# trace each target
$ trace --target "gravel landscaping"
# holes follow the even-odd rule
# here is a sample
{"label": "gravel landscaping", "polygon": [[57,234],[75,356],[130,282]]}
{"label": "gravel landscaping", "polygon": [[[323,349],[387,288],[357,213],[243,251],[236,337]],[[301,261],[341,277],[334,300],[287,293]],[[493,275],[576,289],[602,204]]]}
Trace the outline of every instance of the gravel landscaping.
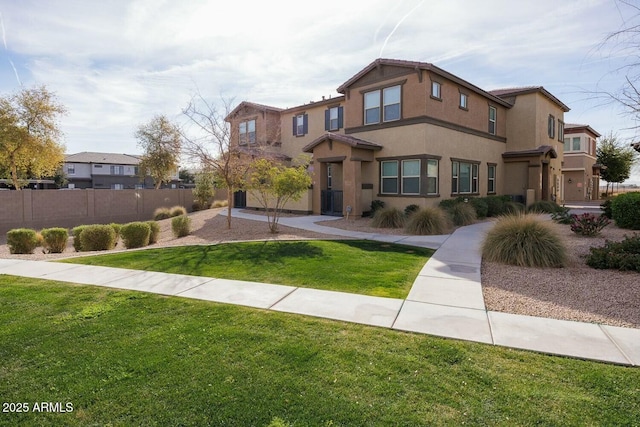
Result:
{"label": "gravel landscaping", "polygon": [[[486,306],[489,310],[559,319],[601,323],[609,325],[640,328],[640,274],[632,272],[622,272],[610,270],[596,270],[586,266],[583,258],[592,246],[602,246],[606,240],[622,240],[625,234],[630,235],[634,232],[608,225],[599,237],[582,237],[571,232],[568,225],[552,224],[566,242],[570,255],[569,267],[544,269],[515,267],[494,263],[482,262],[482,283]],[[231,230],[226,228],[226,208],[196,212],[190,215],[192,222],[192,235],[178,239],[173,237],[171,230],[171,219],[160,221],[161,229],[159,242],[148,247],[209,244],[231,241],[271,239],[284,240],[315,239],[336,239],[336,236],[296,229],[280,225],[280,232],[275,235],[270,233],[266,223],[255,221],[233,218]],[[402,230],[377,229],[370,227],[370,219],[365,218],[354,220],[341,219],[321,222],[325,226],[382,234],[403,234]],[[0,258],[16,258],[36,260],[47,260],[95,253],[75,253],[70,241],[64,254],[44,254],[39,247],[33,255],[11,255],[6,244],[6,236],[0,236]],[[111,252],[124,250],[121,243]]]}

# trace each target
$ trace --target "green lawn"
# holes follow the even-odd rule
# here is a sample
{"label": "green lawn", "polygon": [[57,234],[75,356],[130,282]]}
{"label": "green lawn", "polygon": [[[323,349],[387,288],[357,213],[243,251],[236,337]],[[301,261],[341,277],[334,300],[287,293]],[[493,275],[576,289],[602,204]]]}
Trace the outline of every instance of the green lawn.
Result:
{"label": "green lawn", "polygon": [[71,402],[73,413],[0,413],[0,425],[57,425],[79,426],[186,425],[266,426],[277,417],[294,426],[481,425],[640,425],[640,369],[577,360],[359,325],[193,300],[0,275],[0,394],[2,402]]}
{"label": "green lawn", "polygon": [[280,241],[235,243],[207,246],[187,246],[110,254],[70,259],[65,262],[156,271],[279,284],[405,299],[417,275],[432,254],[432,250],[365,240],[318,241]]}

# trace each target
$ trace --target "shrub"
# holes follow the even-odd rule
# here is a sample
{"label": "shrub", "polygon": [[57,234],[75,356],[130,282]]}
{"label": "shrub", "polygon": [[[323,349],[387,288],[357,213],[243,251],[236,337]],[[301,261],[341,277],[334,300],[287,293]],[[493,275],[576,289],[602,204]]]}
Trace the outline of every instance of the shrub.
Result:
{"label": "shrub", "polygon": [[563,206],[561,206],[559,210],[551,214],[551,218],[556,222],[562,224],[573,224],[574,220],[574,215],[570,214],[570,209]]}
{"label": "shrub", "polygon": [[529,215],[521,214],[502,217],[498,222],[488,233],[482,245],[482,254],[485,260],[492,262],[496,262],[525,267],[560,267],[565,265],[567,260],[567,251],[560,237],[552,230],[548,224]]}
{"label": "shrub", "polygon": [[499,196],[495,195],[482,198],[488,206],[487,217],[496,217],[502,215],[506,213],[506,203],[511,201],[510,196]]}
{"label": "shrub", "polygon": [[108,224],[114,229],[114,231],[116,234],[116,241],[120,238],[121,232],[122,224],[114,223],[110,223],[112,224]]}
{"label": "shrub", "polygon": [[411,204],[407,206],[406,206],[404,210],[404,213],[405,217],[409,217],[410,215],[414,213],[420,209],[420,206],[419,206],[415,204]]}
{"label": "shrub", "polygon": [[45,249],[48,253],[62,253],[66,248],[69,235],[68,234],[68,230],[64,228],[50,228],[41,230],[41,234],[43,239],[43,245]]}
{"label": "shrub", "polygon": [[7,232],[7,244],[11,254],[32,254],[38,245],[38,239],[36,231],[32,229],[21,228],[19,229],[13,229]]}
{"label": "shrub", "polygon": [[449,209],[455,205],[455,204],[460,203],[460,200],[456,199],[444,199],[440,201],[439,206],[441,208],[446,210]]}
{"label": "shrub", "polygon": [[484,199],[480,198],[469,198],[469,203],[472,205],[476,212],[477,218],[485,218],[488,216],[489,208],[487,203]]}
{"label": "shrub", "polygon": [[155,221],[151,220],[152,221],[146,221],[150,228],[150,231],[149,244],[152,244],[157,243],[159,236],[160,232],[160,228],[159,224]]}
{"label": "shrub", "polygon": [[184,207],[180,206],[174,206],[170,208],[170,216],[172,217],[176,217],[182,215],[187,215],[187,211]]}
{"label": "shrub", "polygon": [[149,244],[151,229],[150,225],[145,222],[136,221],[123,225],[121,229],[121,235],[124,245],[127,249],[143,247]]}
{"label": "shrub", "polygon": [[549,213],[549,214],[560,211],[561,207],[554,202],[546,200],[540,200],[533,203],[527,208],[527,212],[532,213]]}
{"label": "shrub", "polygon": [[[109,225],[96,224],[84,226],[80,233],[81,251],[95,251],[112,249],[115,247],[116,239],[114,228]],[[74,236],[74,240],[78,237]]]}
{"label": "shrub", "polygon": [[373,200],[371,204],[370,215],[373,216],[374,216],[376,211],[385,207],[385,202],[380,200]]}
{"label": "shrub", "polygon": [[215,208],[226,207],[228,206],[228,201],[226,200],[217,200],[219,201],[215,201],[212,206]]}
{"label": "shrub", "polygon": [[572,215],[571,231],[584,236],[594,236],[599,234],[605,226],[606,227],[611,222],[605,215],[596,215],[589,213],[585,213],[581,215]]}
{"label": "shrub", "polygon": [[612,216],[617,226],[621,228],[640,230],[640,192],[630,192],[621,194],[615,197],[611,203]]}
{"label": "shrub", "polygon": [[598,248],[594,247],[590,248],[590,253],[586,259],[587,265],[597,269],[615,269],[623,271],[635,271],[640,272],[640,235],[635,233],[632,237],[626,236],[623,241],[617,242],[606,241],[604,246]]}
{"label": "shrub", "polygon": [[393,207],[387,208],[381,208],[376,210],[371,223],[372,226],[378,228],[401,228],[404,226],[405,218],[403,213],[400,209]]}
{"label": "shrub", "polygon": [[473,206],[467,203],[460,203],[456,204],[448,210],[454,225],[459,226],[463,226],[472,224],[477,218],[476,211]]}
{"label": "shrub", "polygon": [[172,219],[172,229],[173,235],[177,238],[184,237],[190,234],[190,226],[191,220],[188,216],[184,215],[185,216],[177,216]]}
{"label": "shrub", "polygon": [[162,207],[155,209],[155,210],[153,214],[153,220],[157,220],[155,221],[166,219],[171,217],[171,212],[169,208],[163,207]]}
{"label": "shrub", "polygon": [[73,246],[76,252],[80,252],[83,250],[80,235],[81,237],[81,232],[88,226],[86,225],[81,225],[76,227],[75,226],[72,230],[73,240]]}
{"label": "shrub", "polygon": [[405,229],[411,234],[420,235],[430,235],[445,234],[449,231],[450,225],[449,218],[444,209],[431,207],[420,209],[410,217]]}
{"label": "shrub", "polygon": [[612,206],[611,208],[612,203],[612,199],[608,199],[601,203],[600,205],[602,212],[603,215],[610,219],[613,219]]}
{"label": "shrub", "polygon": [[504,214],[508,215],[524,213],[526,209],[525,205],[521,203],[512,201],[507,201],[509,202],[505,202],[505,210]]}

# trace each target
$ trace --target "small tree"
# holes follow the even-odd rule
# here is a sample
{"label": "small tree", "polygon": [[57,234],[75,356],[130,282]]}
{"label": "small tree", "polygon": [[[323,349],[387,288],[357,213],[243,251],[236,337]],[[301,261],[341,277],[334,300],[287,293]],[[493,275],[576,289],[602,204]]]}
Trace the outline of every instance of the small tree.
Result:
{"label": "small tree", "polygon": [[633,148],[626,145],[621,144],[613,133],[611,133],[599,142],[596,152],[597,162],[603,166],[601,173],[601,178],[607,182],[606,193],[608,196],[609,183],[620,183],[629,178],[632,167],[637,158],[637,153],[634,152]]}
{"label": "small tree", "polygon": [[66,112],[65,107],[58,103],[54,95],[43,86],[29,89],[23,89],[16,94],[0,97],[0,168],[11,181],[14,187],[18,190],[25,185],[27,178],[41,178],[47,176],[54,176],[64,159],[64,147],[60,141],[62,135],[57,122],[58,117]]}
{"label": "small tree", "polygon": [[277,233],[278,222],[283,208],[290,200],[298,201],[301,198],[305,190],[307,190],[311,184],[311,179],[307,170],[306,163],[298,166],[287,167],[281,164],[266,158],[261,158],[253,162],[251,171],[249,192],[258,199],[259,204],[264,208],[267,215],[269,230],[273,233]]}
{"label": "small tree", "polygon": [[155,189],[159,189],[163,182],[169,182],[178,166],[182,142],[182,138],[178,127],[170,122],[166,116],[162,115],[157,115],[147,123],[140,125],[135,135],[138,140],[138,144],[144,151],[139,167],[140,175],[143,179],[148,174],[154,181]]}
{"label": "small tree", "polygon": [[193,193],[194,198],[200,209],[208,209],[215,195],[214,180],[214,176],[212,172],[202,171],[197,174],[195,178],[195,186]]}

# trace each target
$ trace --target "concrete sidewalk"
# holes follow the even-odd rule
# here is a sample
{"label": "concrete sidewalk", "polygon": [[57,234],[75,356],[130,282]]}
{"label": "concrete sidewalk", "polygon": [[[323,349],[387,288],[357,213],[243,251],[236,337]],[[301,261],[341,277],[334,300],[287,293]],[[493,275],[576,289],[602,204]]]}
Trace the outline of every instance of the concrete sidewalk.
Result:
{"label": "concrete sidewalk", "polygon": [[[339,236],[399,243],[437,249],[418,275],[406,300],[385,298],[270,284],[102,267],[35,261],[0,259],[0,274],[5,274],[157,293],[313,316],[413,332],[536,351],[546,353],[640,367],[640,330],[487,311],[482,294],[480,271],[481,264],[480,247],[484,234],[493,224],[488,222],[460,228],[451,235],[441,236],[393,236],[354,232],[319,225],[314,222],[330,220],[329,216],[307,216],[281,219],[280,224]],[[253,215],[234,210],[234,217],[266,221],[262,215]]]}

